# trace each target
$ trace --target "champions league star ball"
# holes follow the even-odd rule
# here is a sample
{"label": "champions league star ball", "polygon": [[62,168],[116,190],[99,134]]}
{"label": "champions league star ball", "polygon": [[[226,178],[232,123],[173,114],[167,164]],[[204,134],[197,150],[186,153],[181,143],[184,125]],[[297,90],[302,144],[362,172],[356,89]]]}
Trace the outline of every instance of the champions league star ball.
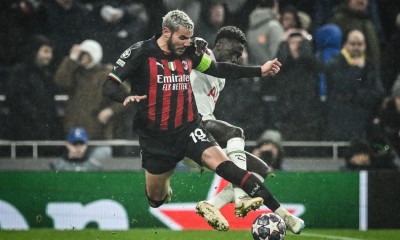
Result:
{"label": "champions league star ball", "polygon": [[286,232],[286,227],[285,223],[283,219],[277,215],[273,213],[264,213],[257,217],[254,221],[252,225],[252,235],[254,240],[282,240],[285,238]]}

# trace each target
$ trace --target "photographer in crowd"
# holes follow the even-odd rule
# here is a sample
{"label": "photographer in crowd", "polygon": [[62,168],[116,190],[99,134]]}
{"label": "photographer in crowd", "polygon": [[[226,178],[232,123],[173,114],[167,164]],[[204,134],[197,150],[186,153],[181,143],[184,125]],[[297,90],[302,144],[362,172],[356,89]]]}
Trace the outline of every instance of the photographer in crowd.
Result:
{"label": "photographer in crowd", "polygon": [[277,170],[282,170],[283,155],[282,138],[281,133],[276,130],[272,130],[268,129],[263,132],[257,141],[257,147],[251,152],[256,156],[262,159],[268,164],[270,171]]}

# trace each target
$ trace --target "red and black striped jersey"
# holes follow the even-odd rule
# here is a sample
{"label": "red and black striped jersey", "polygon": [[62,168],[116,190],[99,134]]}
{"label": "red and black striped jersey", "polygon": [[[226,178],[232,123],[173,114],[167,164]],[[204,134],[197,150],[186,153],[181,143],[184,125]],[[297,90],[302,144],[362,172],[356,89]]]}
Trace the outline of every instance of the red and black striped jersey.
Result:
{"label": "red and black striped jersey", "polygon": [[158,46],[157,41],[159,34],[148,40],[136,43],[122,53],[108,77],[120,82],[127,80],[129,81],[131,85],[131,95],[147,95],[147,99],[137,104],[137,110],[134,121],[134,128],[153,133],[166,133],[174,131],[182,127],[187,123],[199,120],[199,116],[190,82],[190,73],[193,68],[198,69],[203,72],[209,67],[211,61],[207,55],[198,56],[194,53],[193,49],[189,48],[180,56],[165,52]]}

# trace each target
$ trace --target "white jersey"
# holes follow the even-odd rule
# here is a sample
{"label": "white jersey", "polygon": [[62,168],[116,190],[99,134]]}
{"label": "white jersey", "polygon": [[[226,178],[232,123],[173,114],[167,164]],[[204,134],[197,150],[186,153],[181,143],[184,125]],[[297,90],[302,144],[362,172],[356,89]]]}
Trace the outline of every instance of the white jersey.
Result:
{"label": "white jersey", "polygon": [[213,113],[215,109],[215,105],[218,99],[220,92],[225,86],[225,79],[219,78],[214,77],[200,72],[195,70],[192,70],[190,77],[193,91],[195,98],[196,103],[199,113],[203,116],[203,120],[211,119],[215,119]]}

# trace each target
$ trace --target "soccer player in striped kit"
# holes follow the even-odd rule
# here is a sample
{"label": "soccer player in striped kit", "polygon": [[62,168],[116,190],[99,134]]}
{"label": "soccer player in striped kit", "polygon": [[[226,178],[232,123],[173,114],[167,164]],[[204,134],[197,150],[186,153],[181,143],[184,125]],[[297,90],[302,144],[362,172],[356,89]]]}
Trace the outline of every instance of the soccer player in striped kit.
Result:
{"label": "soccer player in striped kit", "polygon": [[[191,19],[182,11],[176,10],[169,12],[163,17],[162,32],[148,40],[136,43],[122,53],[108,77],[103,87],[104,94],[115,101],[128,105],[132,104],[136,111],[134,119],[134,129],[139,137],[142,159],[142,166],[145,170],[145,190],[150,207],[160,207],[168,197],[170,181],[177,163],[185,157],[190,158],[200,165],[205,166],[227,180],[240,187],[251,197],[261,197],[265,205],[274,211],[281,208],[279,203],[259,179],[249,172],[238,167],[231,161],[208,131],[204,127],[197,109],[190,81],[190,75],[192,68],[216,77],[229,78],[258,77],[276,74],[280,69],[281,64],[277,59],[267,62],[261,66],[241,66],[233,64],[213,62],[207,54],[197,45],[201,41],[196,41],[192,44],[194,25]],[[123,80],[129,80],[132,88],[130,95],[126,95],[119,85]],[[298,234],[304,224],[299,221]],[[227,230],[222,225],[221,230]]]}

